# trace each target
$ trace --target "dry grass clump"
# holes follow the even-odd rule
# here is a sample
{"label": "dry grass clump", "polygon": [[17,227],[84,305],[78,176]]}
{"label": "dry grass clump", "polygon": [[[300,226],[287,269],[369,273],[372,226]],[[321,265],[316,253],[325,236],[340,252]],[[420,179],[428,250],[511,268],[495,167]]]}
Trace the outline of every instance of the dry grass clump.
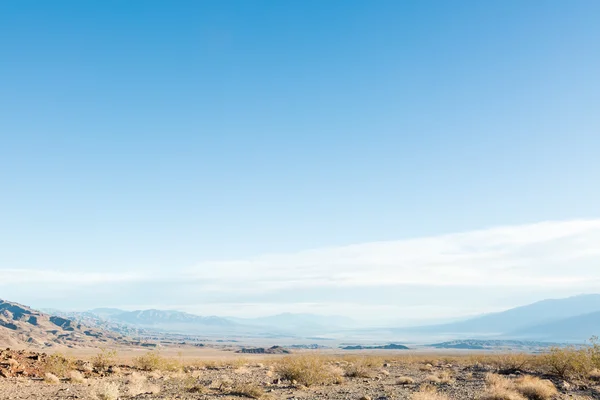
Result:
{"label": "dry grass clump", "polygon": [[336,369],[331,366],[325,358],[312,355],[300,355],[298,356],[290,356],[282,358],[275,366],[275,370],[278,375],[282,379],[308,386],[323,384],[336,383],[340,378]]}
{"label": "dry grass clump", "polygon": [[527,400],[522,395],[514,390],[513,382],[502,376],[495,374],[486,374],[486,382],[487,388],[478,399],[483,400]]}
{"label": "dry grass clump", "polygon": [[60,379],[55,375],[51,373],[47,372],[44,376],[44,382],[48,383],[49,384],[56,384],[60,383]]}
{"label": "dry grass clump", "polygon": [[487,388],[480,398],[484,400],[549,400],[558,394],[558,392],[552,382],[528,375],[519,378],[514,381],[495,374],[488,374],[486,377]]}
{"label": "dry grass clump", "polygon": [[425,364],[421,365],[420,365],[418,369],[422,372],[429,372],[433,371],[434,368],[432,364],[428,363]]}
{"label": "dry grass clump", "polygon": [[531,400],[547,400],[551,399],[558,394],[558,392],[553,383],[548,380],[543,380],[536,377],[526,375],[515,380],[515,387],[517,391],[526,397]]}
{"label": "dry grass clump", "polygon": [[74,366],[74,362],[70,359],[63,355],[59,353],[55,353],[47,357],[45,361],[43,366],[43,370],[47,373],[61,377],[66,377],[68,373],[72,370]]}
{"label": "dry grass clump", "polygon": [[128,378],[126,382],[127,387],[127,391],[130,396],[134,397],[141,394],[155,394],[160,392],[160,387],[156,385],[150,384],[147,381],[147,377],[138,373],[134,372]]}
{"label": "dry grass clump", "polygon": [[441,371],[441,372],[434,374],[428,375],[425,379],[426,381],[430,383],[441,384],[449,384],[453,382],[453,379],[451,375],[446,371]]}
{"label": "dry grass clump", "polygon": [[161,356],[158,351],[151,351],[143,355],[138,357],[133,360],[134,366],[139,369],[145,371],[177,371],[182,369],[181,364],[176,360],[166,358]]}
{"label": "dry grass clump", "polygon": [[594,369],[590,371],[588,375],[588,378],[593,381],[600,381],[600,369]]}
{"label": "dry grass clump", "polygon": [[399,385],[410,385],[415,383],[415,381],[413,378],[406,376],[401,376],[403,377],[399,377],[396,382]]}
{"label": "dry grass clump", "polygon": [[353,362],[349,363],[344,370],[344,374],[346,377],[357,378],[371,378],[373,373],[371,369],[373,364],[370,360],[366,359],[358,359]]}
{"label": "dry grass clump", "polygon": [[442,393],[440,393],[433,387],[426,385],[424,385],[419,392],[415,392],[411,397],[412,400],[449,400],[449,397]]}
{"label": "dry grass clump", "polygon": [[97,369],[102,371],[107,369],[112,366],[116,363],[117,354],[117,350],[111,350],[102,348],[98,354],[91,359],[93,367]]}
{"label": "dry grass clump", "polygon": [[81,372],[74,370],[69,372],[69,380],[74,383],[83,383],[85,382],[85,378]]}
{"label": "dry grass clump", "polygon": [[507,353],[505,354],[498,354],[492,362],[500,371],[505,371],[509,372],[516,371],[521,371],[525,369],[529,364],[533,362],[534,356],[523,353]]}
{"label": "dry grass clump", "polygon": [[92,393],[94,398],[98,400],[118,400],[120,393],[119,388],[119,384],[116,382],[102,382],[98,383],[92,387]]}
{"label": "dry grass clump", "polygon": [[246,397],[248,398],[257,399],[261,398],[264,394],[263,389],[259,386],[255,384],[251,383],[237,383],[230,387],[226,390],[226,394],[234,396]]}
{"label": "dry grass clump", "polygon": [[538,367],[564,379],[575,377],[586,377],[590,371],[594,369],[594,353],[588,349],[580,349],[573,347],[553,347],[545,354],[538,359]]}

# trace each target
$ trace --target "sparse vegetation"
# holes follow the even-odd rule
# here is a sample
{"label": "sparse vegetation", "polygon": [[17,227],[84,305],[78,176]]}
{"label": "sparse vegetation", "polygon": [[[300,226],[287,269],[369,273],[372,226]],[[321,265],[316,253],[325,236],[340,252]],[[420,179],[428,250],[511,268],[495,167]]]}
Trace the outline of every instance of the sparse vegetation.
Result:
{"label": "sparse vegetation", "polygon": [[134,359],[134,366],[143,371],[175,371],[183,369],[181,365],[177,360],[162,357],[158,351],[151,351],[143,355],[138,357]]}
{"label": "sparse vegetation", "polygon": [[74,370],[69,372],[69,380],[72,382],[77,383],[81,383],[85,382],[85,378],[81,372]]}
{"label": "sparse vegetation", "polygon": [[325,358],[312,355],[303,355],[301,356],[291,356],[285,357],[278,362],[276,366],[276,371],[281,379],[287,380],[291,382],[295,382],[307,386],[311,386],[321,384],[335,383],[340,377]]}
{"label": "sparse vegetation", "polygon": [[60,379],[55,375],[51,373],[47,372],[44,376],[44,381],[49,384],[56,384],[60,383]]}
{"label": "sparse vegetation", "polygon": [[399,385],[410,385],[415,383],[415,381],[413,378],[405,376],[401,376],[403,377],[399,377],[396,382]]}
{"label": "sparse vegetation", "polygon": [[98,400],[117,400],[120,394],[119,385],[117,382],[100,382],[92,386],[92,396]]}
{"label": "sparse vegetation", "polygon": [[530,400],[548,400],[554,397],[558,393],[552,382],[532,376],[526,375],[515,380],[515,389]]}
{"label": "sparse vegetation", "polygon": [[102,371],[107,369],[111,366],[115,366],[117,355],[117,351],[104,348],[102,348],[98,354],[92,358],[92,363],[93,367],[97,369]]}
{"label": "sparse vegetation", "polygon": [[264,394],[263,389],[259,386],[255,384],[251,383],[237,383],[230,387],[226,392],[227,394],[235,396],[248,397],[248,398],[257,399],[261,398]]}

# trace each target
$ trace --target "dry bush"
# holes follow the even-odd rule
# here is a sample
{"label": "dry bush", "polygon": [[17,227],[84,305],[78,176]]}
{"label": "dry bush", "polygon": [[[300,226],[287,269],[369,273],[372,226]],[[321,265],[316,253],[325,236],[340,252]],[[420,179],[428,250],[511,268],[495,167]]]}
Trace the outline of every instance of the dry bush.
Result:
{"label": "dry bush", "polygon": [[251,383],[238,383],[228,388],[226,392],[228,395],[246,397],[254,399],[259,399],[265,394],[261,387],[255,384]]}
{"label": "dry bush", "polygon": [[443,384],[449,384],[453,382],[452,376],[446,371],[445,371],[440,372],[435,374],[432,374],[426,377],[425,380],[430,383]]}
{"label": "dry bush", "polygon": [[424,372],[429,372],[433,371],[434,368],[432,364],[428,363],[419,366],[419,371]]}
{"label": "dry bush", "polygon": [[588,375],[588,378],[593,381],[600,381],[600,369],[598,369],[594,368],[596,369],[591,370]]}
{"label": "dry bush", "polygon": [[480,395],[480,400],[526,400],[520,393],[516,392],[512,381],[505,377],[495,374],[487,374],[485,378],[487,389]]}
{"label": "dry bush", "polygon": [[507,353],[496,355],[492,363],[501,371],[506,372],[522,371],[531,363],[533,356],[523,353]]}
{"label": "dry bush", "polygon": [[526,397],[531,400],[548,400],[553,398],[558,392],[553,383],[548,380],[543,380],[536,377],[526,375],[515,380],[515,387],[517,391]]}
{"label": "dry bush", "polygon": [[429,386],[423,386],[419,392],[415,392],[411,397],[412,400],[449,400],[448,396],[444,394],[438,392],[436,389]]}
{"label": "dry bush", "polygon": [[339,379],[339,375],[336,374],[336,370],[329,364],[325,358],[312,355],[301,355],[297,356],[290,356],[282,358],[275,366],[275,371],[282,379],[308,386],[323,384],[335,383]]}
{"label": "dry bush", "polygon": [[166,358],[161,356],[158,351],[150,351],[144,355],[137,357],[133,360],[134,366],[139,369],[145,371],[177,371],[182,369],[181,364],[176,360]]}
{"label": "dry bush", "polygon": [[76,383],[81,383],[85,382],[85,379],[82,373],[78,371],[74,370],[73,370],[69,372],[69,378],[71,382]]}
{"label": "dry bush", "polygon": [[44,382],[48,383],[49,384],[58,384],[60,381],[60,379],[55,375],[51,373],[47,372],[44,376]]}
{"label": "dry bush", "polygon": [[92,396],[98,400],[118,400],[120,392],[119,391],[119,386],[117,382],[101,382],[92,386]]}
{"label": "dry bush", "polygon": [[545,354],[538,358],[538,366],[543,369],[564,379],[575,377],[585,377],[593,368],[593,361],[592,354],[586,349],[578,349],[574,347],[567,347],[563,348],[557,347],[553,347]]}
{"label": "dry bush", "polygon": [[373,373],[372,373],[371,369],[373,365],[370,360],[361,358],[356,360],[345,367],[344,372],[345,376],[353,378],[371,378]]}
{"label": "dry bush", "polygon": [[415,383],[415,381],[413,378],[406,376],[401,376],[403,377],[399,377],[396,382],[399,385],[410,385]]}
{"label": "dry bush", "polygon": [[44,372],[49,373],[55,375],[59,377],[66,377],[68,373],[72,370],[74,366],[74,362],[70,359],[63,355],[59,353],[55,353],[47,357],[44,363],[43,368]]}
{"label": "dry bush", "polygon": [[512,390],[504,388],[489,388],[481,394],[478,399],[481,400],[528,400],[520,394]]}
{"label": "dry bush", "polygon": [[130,375],[129,375],[126,381],[127,389],[128,394],[133,397],[141,394],[149,392],[148,387],[147,380],[146,376],[140,374],[135,372],[134,372]]}
{"label": "dry bush", "polygon": [[93,367],[99,370],[105,370],[116,363],[117,354],[117,350],[111,350],[102,348],[98,354],[92,358],[92,363]]}

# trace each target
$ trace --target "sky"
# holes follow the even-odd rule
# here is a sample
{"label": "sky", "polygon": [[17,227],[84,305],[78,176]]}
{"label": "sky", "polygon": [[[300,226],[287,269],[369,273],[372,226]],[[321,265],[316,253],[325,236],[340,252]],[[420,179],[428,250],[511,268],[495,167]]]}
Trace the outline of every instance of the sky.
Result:
{"label": "sky", "polygon": [[22,1],[0,3],[0,297],[42,308],[82,309],[98,307],[173,308],[205,315],[256,316],[288,311],[346,315],[382,320],[442,318],[494,311],[546,298],[600,291],[600,78],[600,3],[596,1],[291,1]]}

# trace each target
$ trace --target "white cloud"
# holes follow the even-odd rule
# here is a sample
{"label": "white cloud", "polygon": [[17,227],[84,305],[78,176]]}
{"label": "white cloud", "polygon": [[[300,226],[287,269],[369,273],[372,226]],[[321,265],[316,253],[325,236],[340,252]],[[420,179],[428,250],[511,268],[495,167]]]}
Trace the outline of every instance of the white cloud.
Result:
{"label": "white cloud", "polygon": [[125,304],[154,304],[168,308],[174,307],[223,314],[267,314],[269,310],[286,311],[296,310],[351,313],[363,311],[366,316],[383,309],[395,315],[457,315],[514,306],[520,302],[538,300],[535,296],[555,296],[600,291],[600,220],[555,221],[524,225],[499,227],[468,232],[413,239],[359,244],[310,250],[286,254],[270,254],[241,260],[205,261],[194,267],[155,271],[123,270],[117,274],[98,271],[67,271],[8,269],[0,270],[3,276],[0,284],[6,296],[14,294],[39,301],[52,298],[55,291],[65,288],[61,299],[75,301],[86,299],[91,306],[117,306]]}
{"label": "white cloud", "polygon": [[585,285],[599,281],[600,273],[597,268],[600,261],[600,220],[576,220],[494,228],[470,232],[415,239],[359,244],[341,247],[319,249],[290,254],[267,255],[245,260],[218,262],[206,262],[186,271],[187,278],[208,281],[207,290],[238,290],[258,291],[321,286],[385,286],[389,285],[468,286],[534,286],[557,287]]}

